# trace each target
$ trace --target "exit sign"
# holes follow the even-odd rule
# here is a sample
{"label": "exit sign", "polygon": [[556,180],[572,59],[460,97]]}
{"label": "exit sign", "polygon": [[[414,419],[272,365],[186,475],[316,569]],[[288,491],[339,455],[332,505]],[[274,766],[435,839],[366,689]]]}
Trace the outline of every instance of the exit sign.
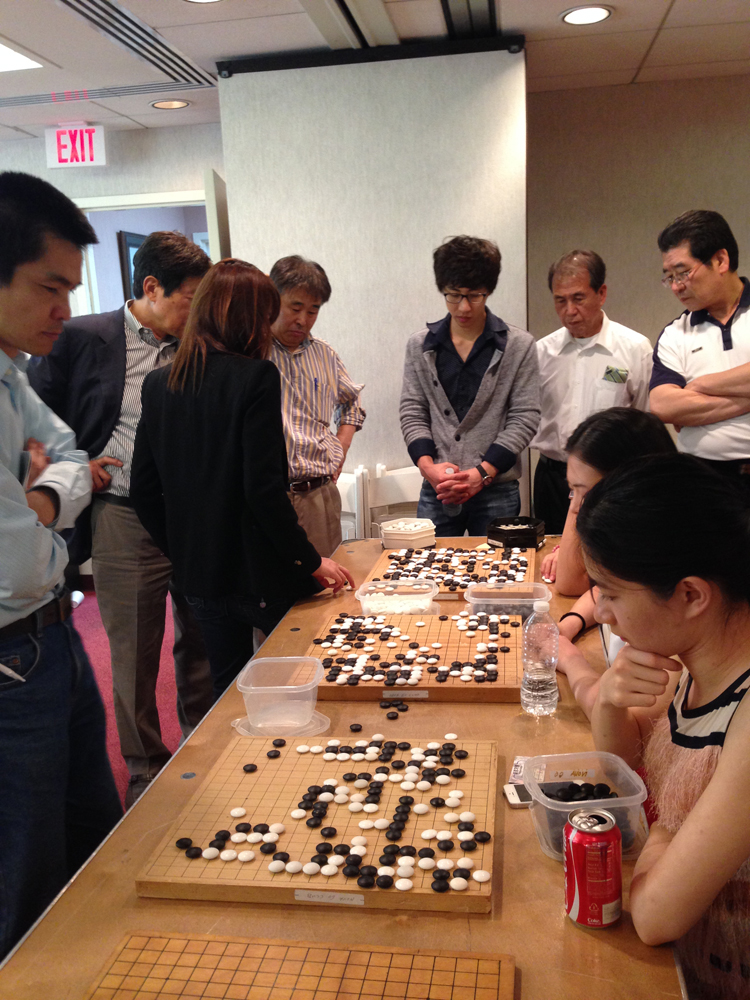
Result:
{"label": "exit sign", "polygon": [[89,167],[106,165],[105,137],[103,126],[91,126],[84,124],[63,125],[45,130],[46,154],[47,166],[51,168],[74,167]]}

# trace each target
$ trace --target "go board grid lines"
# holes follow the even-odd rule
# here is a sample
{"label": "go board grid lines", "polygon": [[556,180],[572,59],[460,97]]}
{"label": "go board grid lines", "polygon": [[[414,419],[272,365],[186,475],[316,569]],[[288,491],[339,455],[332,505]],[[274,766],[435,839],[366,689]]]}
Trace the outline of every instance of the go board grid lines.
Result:
{"label": "go board grid lines", "polygon": [[[479,883],[469,876],[467,889],[440,894],[431,889],[432,873],[415,866],[412,890],[359,888],[356,881],[339,874],[332,877],[284,872],[272,874],[267,867],[273,855],[260,854],[260,844],[226,844],[239,851],[251,847],[257,856],[250,862],[190,859],[175,845],[177,838],[190,837],[195,845],[205,848],[221,828],[233,830],[237,823],[283,823],[286,829],[274,847],[305,864],[317,853],[315,846],[325,840],[333,844],[350,843],[353,836],[368,838],[363,864],[376,864],[388,843],[384,830],[359,828],[360,820],[390,817],[404,792],[398,782],[385,781],[378,812],[350,812],[347,804],[329,803],[329,811],[321,827],[309,829],[304,819],[296,821],[289,816],[308,787],[334,778],[352,792],[360,791],[342,779],[345,772],[374,772],[381,762],[324,761],[321,754],[297,754],[294,741],[287,743],[276,760],[265,757],[272,743],[267,739],[235,737],[195,794],[136,880],[137,892],[143,896],[309,904],[317,901],[346,904],[354,894],[363,897],[363,906],[488,912],[491,907],[491,882]],[[467,749],[469,758],[456,761],[467,774],[447,785],[433,784],[429,791],[410,791],[414,804],[448,796],[451,789],[464,791],[460,810],[475,813],[475,831],[487,830],[493,838],[466,855],[457,845],[457,824],[450,826],[440,817],[453,809],[433,806],[424,816],[411,812],[403,836],[396,846],[411,844],[418,849],[429,846],[435,850],[435,859],[470,857],[475,869],[493,870],[495,801],[497,775],[495,742],[456,741],[457,749]],[[450,827],[456,847],[447,853],[437,849],[437,842],[421,840],[422,831]],[[311,890],[323,897],[319,901],[296,898],[297,890]],[[244,807],[248,814],[239,820],[228,814],[231,808]],[[322,837],[320,830],[331,825],[338,831],[334,837]],[[248,774],[242,771],[244,763],[257,763],[258,771]],[[410,760],[411,751],[397,751],[395,759]],[[423,746],[427,740],[412,745]]]}
{"label": "go board grid lines", "polygon": [[363,946],[342,947],[337,945],[181,935],[138,935],[125,937],[89,993],[86,1000],[182,1000],[199,997],[221,1000],[513,1000],[514,962],[510,956]]}

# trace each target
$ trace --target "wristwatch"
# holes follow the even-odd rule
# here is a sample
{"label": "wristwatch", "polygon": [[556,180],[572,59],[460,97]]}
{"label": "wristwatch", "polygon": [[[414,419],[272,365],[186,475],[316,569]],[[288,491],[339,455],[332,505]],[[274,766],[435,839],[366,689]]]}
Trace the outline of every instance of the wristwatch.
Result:
{"label": "wristwatch", "polygon": [[488,473],[481,463],[476,466],[477,471],[479,472],[482,479],[482,486],[485,487],[489,486],[492,482],[494,477]]}

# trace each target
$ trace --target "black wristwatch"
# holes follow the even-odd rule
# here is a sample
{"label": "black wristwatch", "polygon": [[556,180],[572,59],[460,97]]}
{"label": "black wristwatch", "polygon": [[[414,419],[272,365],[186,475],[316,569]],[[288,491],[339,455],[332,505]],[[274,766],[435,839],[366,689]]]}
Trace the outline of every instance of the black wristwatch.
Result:
{"label": "black wristwatch", "polygon": [[482,486],[485,487],[489,486],[492,482],[494,477],[488,473],[481,463],[476,466],[476,468],[482,478]]}

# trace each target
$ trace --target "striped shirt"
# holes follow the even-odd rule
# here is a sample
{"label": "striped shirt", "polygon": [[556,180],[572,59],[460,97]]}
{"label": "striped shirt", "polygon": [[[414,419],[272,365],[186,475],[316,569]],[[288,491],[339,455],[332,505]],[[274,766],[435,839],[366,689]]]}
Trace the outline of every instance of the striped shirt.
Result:
{"label": "striped shirt", "polygon": [[676,745],[693,749],[698,749],[710,746],[723,746],[726,733],[735,712],[750,686],[750,670],[746,671],[734,681],[719,695],[708,704],[692,709],[686,707],[692,685],[692,678],[686,669],[683,669],[678,688],[668,711],[672,742]]}
{"label": "striped shirt", "polygon": [[123,395],[119,417],[111,436],[100,456],[110,456],[124,462],[122,467],[108,466],[106,470],[111,476],[111,484],[105,492],[119,496],[128,496],[130,489],[130,476],[136,431],[141,415],[141,391],[144,378],[152,371],[168,364],[173,360],[178,344],[178,339],[170,335],[159,340],[150,329],[140,325],[130,310],[131,300],[125,304],[126,371]]}
{"label": "striped shirt", "polygon": [[337,426],[346,424],[361,428],[366,415],[359,402],[360,393],[364,386],[353,383],[338,355],[327,343],[309,335],[300,347],[292,352],[273,339],[270,358],[279,370],[281,377],[282,411],[289,469],[289,479],[293,482],[335,474],[345,456],[342,446],[329,427],[334,420]]}

